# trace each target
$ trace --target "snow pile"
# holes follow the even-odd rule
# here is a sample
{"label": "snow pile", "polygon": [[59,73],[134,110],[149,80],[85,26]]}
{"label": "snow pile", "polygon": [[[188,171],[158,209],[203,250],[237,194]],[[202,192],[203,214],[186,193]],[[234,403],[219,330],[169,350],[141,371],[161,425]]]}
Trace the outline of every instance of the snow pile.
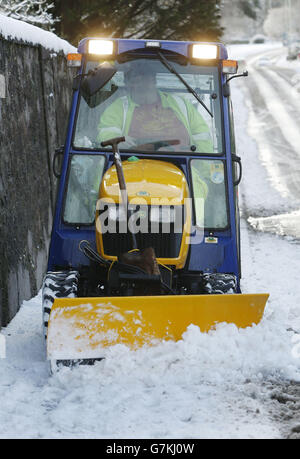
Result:
{"label": "snow pile", "polygon": [[49,50],[57,52],[62,51],[66,54],[69,53],[76,52],[76,48],[66,41],[60,38],[53,33],[27,23],[7,17],[0,13],[0,36],[6,39],[19,40],[35,45],[41,45]]}
{"label": "snow pile", "polygon": [[[278,342],[283,338],[281,330],[278,341],[274,342],[274,335],[279,329],[272,330],[268,325],[241,332],[231,325],[219,327],[217,331],[205,335],[192,325],[179,343],[168,342],[153,348],[143,349],[134,353],[121,346],[113,347],[107,359],[88,369],[79,368],[75,372],[68,369],[63,370],[51,379],[48,395],[58,387],[65,392],[65,397],[60,402],[53,414],[52,420],[61,431],[81,435],[86,432],[93,436],[114,438],[131,437],[138,438],[145,437],[160,438],[165,437],[178,438],[252,438],[274,437],[278,434],[261,409],[261,398],[265,395],[259,386],[265,381],[270,380],[270,368],[274,376],[274,363],[279,364],[279,360],[286,361],[287,348]],[[226,412],[226,423],[224,418]]]}

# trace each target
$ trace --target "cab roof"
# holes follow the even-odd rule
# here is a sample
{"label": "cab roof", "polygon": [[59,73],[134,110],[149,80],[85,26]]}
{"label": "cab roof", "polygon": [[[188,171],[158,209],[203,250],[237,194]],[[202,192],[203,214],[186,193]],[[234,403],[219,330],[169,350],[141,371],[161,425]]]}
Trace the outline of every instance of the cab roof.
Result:
{"label": "cab roof", "polygon": [[[102,38],[106,40],[110,40],[114,42],[115,50],[116,54],[119,54],[136,50],[138,51],[146,48],[146,43],[153,42],[158,42],[160,45],[160,49],[168,51],[177,53],[187,57],[189,56],[191,45],[195,44],[212,45],[217,46],[218,50],[218,55],[217,59],[223,60],[224,59],[228,59],[228,54],[227,50],[223,44],[218,42],[205,42],[183,41],[155,40],[150,39],[145,40],[139,39],[129,39],[107,38]],[[95,39],[99,40],[102,37],[87,37],[80,41],[78,48],[78,53],[87,54],[88,42]]]}

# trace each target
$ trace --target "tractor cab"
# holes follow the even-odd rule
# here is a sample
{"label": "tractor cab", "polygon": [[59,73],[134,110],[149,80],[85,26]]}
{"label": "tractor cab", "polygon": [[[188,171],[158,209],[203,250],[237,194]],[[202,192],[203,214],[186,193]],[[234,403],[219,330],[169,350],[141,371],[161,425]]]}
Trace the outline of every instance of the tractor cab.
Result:
{"label": "tractor cab", "polygon": [[[78,268],[80,264],[89,263],[78,250],[70,250],[70,245],[82,239],[80,232],[85,231],[85,237],[95,246],[95,210],[103,177],[113,164],[111,148],[101,148],[101,142],[117,136],[125,136],[125,141],[118,144],[124,167],[137,172],[136,182],[145,160],[160,161],[159,168],[152,163],[163,182],[170,179],[168,192],[157,195],[145,190],[145,177],[134,191],[141,201],[153,198],[172,198],[172,179],[163,176],[163,165],[174,164],[186,181],[192,209],[192,230],[188,253],[181,267],[187,263],[190,270],[233,272],[239,280],[239,257],[238,212],[236,196],[237,182],[235,163],[240,159],[235,155],[230,100],[228,96],[224,97],[224,86],[229,73],[237,72],[237,62],[227,60],[227,52],[223,45],[156,41],[84,39],[79,46],[80,55],[71,55],[70,63],[79,62],[80,70],[74,81],[74,94],[61,183],[50,254],[49,269],[65,264],[64,253],[72,257],[72,267]],[[154,236],[159,257],[172,263],[172,258],[179,258],[170,240],[168,245],[171,253],[167,253],[166,239],[172,239],[169,233]],[[118,235],[106,237],[103,255],[116,256],[111,245],[117,249]],[[142,240],[147,244],[147,237],[138,237]],[[63,236],[65,232],[73,237],[67,238]],[[129,249],[125,243],[121,250]]]}

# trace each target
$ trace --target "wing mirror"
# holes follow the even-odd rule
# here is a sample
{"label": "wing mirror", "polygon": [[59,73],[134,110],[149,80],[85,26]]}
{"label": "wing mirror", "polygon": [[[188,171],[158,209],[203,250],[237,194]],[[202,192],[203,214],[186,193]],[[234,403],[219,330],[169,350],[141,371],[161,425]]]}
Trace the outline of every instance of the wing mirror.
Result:
{"label": "wing mirror", "polygon": [[244,71],[244,72],[240,74],[234,75],[226,80],[226,81],[223,86],[223,93],[224,97],[229,97],[230,95],[230,90],[229,81],[235,78],[246,77],[248,76],[248,71]]}
{"label": "wing mirror", "polygon": [[104,62],[104,63],[100,65],[96,68],[92,70],[90,70],[87,74],[83,76],[83,79],[81,85],[81,91],[89,97],[93,96],[96,92],[100,90],[114,75],[116,73],[117,69],[108,62]]}

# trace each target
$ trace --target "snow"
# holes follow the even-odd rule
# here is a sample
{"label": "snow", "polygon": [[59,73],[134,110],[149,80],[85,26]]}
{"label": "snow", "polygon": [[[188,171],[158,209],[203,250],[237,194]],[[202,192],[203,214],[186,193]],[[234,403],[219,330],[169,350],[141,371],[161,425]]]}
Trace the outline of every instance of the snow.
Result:
{"label": "snow", "polygon": [[[262,406],[262,399],[268,396],[260,386],[262,382],[285,378],[300,379],[299,362],[292,353],[294,332],[286,329],[300,313],[296,303],[297,297],[291,293],[297,283],[297,277],[286,279],[292,291],[283,295],[281,284],[274,283],[274,277],[284,271],[291,272],[290,260],[296,257],[295,248],[300,252],[300,247],[286,245],[286,241],[269,235],[263,235],[257,238],[255,252],[245,237],[247,233],[243,227],[244,258],[251,261],[245,274],[247,291],[270,291],[271,297],[266,316],[258,326],[239,330],[233,325],[218,325],[217,330],[206,334],[200,333],[197,327],[191,325],[179,343],[166,342],[154,347],[133,352],[122,346],[115,346],[109,350],[106,360],[98,363],[93,367],[65,368],[50,377],[44,358],[41,324],[41,294],[29,301],[23,303],[21,310],[4,332],[7,340],[7,359],[0,360],[0,391],[1,401],[0,414],[1,438],[212,438],[279,438],[279,431],[270,421]],[[261,270],[269,264],[265,262],[272,257],[275,242],[280,263],[272,263],[272,274],[268,270],[263,280]]]}
{"label": "snow", "polygon": [[277,42],[267,42],[260,44],[249,44],[229,45],[227,46],[228,54],[228,59],[240,59],[244,57],[249,57],[252,55],[257,55],[261,53],[263,54],[267,51],[277,49],[281,45]]}
{"label": "snow", "polygon": [[287,68],[295,71],[296,72],[300,72],[300,59],[292,60],[287,60],[288,51],[287,47],[285,47],[279,42],[273,41],[265,43],[261,44],[244,45],[246,44],[235,45],[231,45],[227,46],[228,51],[229,59],[236,59],[240,60],[245,58],[249,58],[252,56],[256,56],[261,53],[264,57],[266,55],[265,53],[269,51],[281,49],[282,52],[279,55],[274,61],[274,64],[279,67]]}
{"label": "snow", "polygon": [[288,52],[286,48],[286,53],[279,58],[276,63],[276,65],[280,67],[284,67],[296,71],[294,72],[300,73],[300,58],[298,58],[294,60],[287,60],[286,55],[287,57]]}
{"label": "snow", "polygon": [[[258,209],[272,210],[286,205],[287,199],[274,177],[267,168],[261,166],[261,155],[248,122],[253,114],[239,80],[232,87],[236,126],[237,144],[243,153],[244,176],[240,191],[241,205],[244,215],[241,223],[242,241],[242,288],[244,293],[269,292],[270,296],[264,318],[259,325],[239,330],[233,325],[220,324],[214,331],[203,335],[196,326],[191,325],[178,342],[164,342],[156,346],[131,351],[121,344],[107,350],[107,358],[92,367],[64,368],[51,376],[45,357],[42,326],[41,295],[23,303],[19,313],[2,333],[6,337],[7,359],[0,359],[0,438],[183,438],[188,439],[211,438],[281,438],[280,425],[275,423],[270,414],[274,386],[286,381],[300,381],[300,306],[299,273],[300,246],[295,240],[252,230],[247,221],[249,214]],[[249,47],[248,56],[255,52]]]}
{"label": "snow", "polygon": [[0,36],[6,39],[19,40],[35,45],[40,45],[52,51],[56,52],[63,51],[65,54],[77,52],[76,48],[66,41],[60,38],[53,33],[32,25],[6,16],[0,13]]}

